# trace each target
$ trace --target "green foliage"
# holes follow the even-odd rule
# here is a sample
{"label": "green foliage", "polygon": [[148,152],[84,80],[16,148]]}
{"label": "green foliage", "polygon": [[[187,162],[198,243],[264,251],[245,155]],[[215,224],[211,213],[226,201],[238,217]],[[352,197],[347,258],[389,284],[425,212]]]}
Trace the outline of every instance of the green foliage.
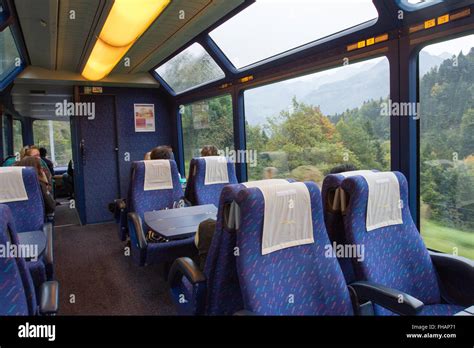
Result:
{"label": "green foliage", "polygon": [[474,228],[474,164],[472,160],[474,152],[474,48],[467,56],[460,53],[456,59],[446,59],[439,68],[434,68],[423,77],[420,82],[420,91],[421,111],[420,115],[421,129],[420,145],[421,171],[421,197],[426,206],[425,217],[447,226],[473,232]]}

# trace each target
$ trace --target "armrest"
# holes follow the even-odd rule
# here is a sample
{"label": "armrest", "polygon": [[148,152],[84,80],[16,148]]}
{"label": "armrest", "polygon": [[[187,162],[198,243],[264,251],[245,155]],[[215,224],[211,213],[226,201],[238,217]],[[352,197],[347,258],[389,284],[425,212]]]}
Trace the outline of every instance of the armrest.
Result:
{"label": "armrest", "polygon": [[460,305],[468,307],[474,304],[474,297],[471,284],[474,284],[474,261],[463,257],[430,251],[430,256],[438,275],[442,297],[446,302]]}
{"label": "armrest", "polygon": [[43,231],[46,237],[46,246],[43,256],[44,254],[44,259],[46,264],[48,264],[52,265],[54,260],[53,255],[53,225],[50,223],[45,223],[43,226]]}
{"label": "armrest", "polygon": [[57,281],[48,281],[41,284],[40,292],[41,296],[39,306],[40,314],[45,315],[53,315],[58,312],[59,300],[59,285]]}
{"label": "armrest", "polygon": [[[349,286],[354,290],[359,300],[363,302],[370,301],[398,314],[403,315],[416,315],[423,309],[424,305],[421,301],[408,294],[372,282],[364,281],[359,281],[350,284]],[[400,296],[402,296],[403,301],[400,304]]]}
{"label": "armrest", "polygon": [[206,277],[192,259],[187,257],[181,257],[174,261],[170,270],[168,280],[171,287],[177,284],[180,280],[182,276],[186,277],[189,282],[194,285],[202,282],[206,282]]}
{"label": "armrest", "polygon": [[234,312],[234,316],[257,316],[257,314],[248,310],[241,310],[235,313]]}
{"label": "armrest", "polygon": [[135,212],[127,213],[128,221],[129,231],[131,242],[141,249],[146,249],[147,243],[145,235],[143,229],[142,221],[139,215]]}
{"label": "armrest", "polygon": [[[172,265],[169,274],[168,281],[173,294],[175,292],[174,289],[178,288],[179,290],[181,280],[183,276],[192,284],[192,291],[191,298],[187,301],[185,303],[190,301],[191,307],[185,307],[184,314],[203,315],[205,311],[206,296],[207,288],[207,279],[193,260],[187,257],[182,257],[175,260]],[[181,297],[182,293],[177,295]],[[179,303],[182,304],[179,298]]]}

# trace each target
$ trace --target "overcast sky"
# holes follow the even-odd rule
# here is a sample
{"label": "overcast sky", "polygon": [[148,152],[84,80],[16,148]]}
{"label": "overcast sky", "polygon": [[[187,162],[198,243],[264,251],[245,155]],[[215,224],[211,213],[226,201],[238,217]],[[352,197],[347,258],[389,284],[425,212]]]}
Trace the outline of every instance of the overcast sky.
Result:
{"label": "overcast sky", "polygon": [[[378,14],[371,0],[257,0],[256,2],[212,32],[211,35],[229,58],[239,68],[298,46],[373,19],[377,18]],[[431,54],[439,55],[445,52],[456,55],[462,48],[465,54],[474,46],[474,35],[462,39],[428,47],[425,50]]]}

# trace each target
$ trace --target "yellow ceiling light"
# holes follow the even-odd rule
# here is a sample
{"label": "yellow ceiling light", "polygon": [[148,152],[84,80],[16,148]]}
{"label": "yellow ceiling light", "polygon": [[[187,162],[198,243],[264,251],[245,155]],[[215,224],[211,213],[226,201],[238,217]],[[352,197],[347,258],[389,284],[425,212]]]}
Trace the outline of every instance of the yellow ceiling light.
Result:
{"label": "yellow ceiling light", "polygon": [[82,76],[89,80],[97,81],[108,75],[135,42],[157,18],[172,0],[115,0],[111,10],[85,66],[82,72]]}

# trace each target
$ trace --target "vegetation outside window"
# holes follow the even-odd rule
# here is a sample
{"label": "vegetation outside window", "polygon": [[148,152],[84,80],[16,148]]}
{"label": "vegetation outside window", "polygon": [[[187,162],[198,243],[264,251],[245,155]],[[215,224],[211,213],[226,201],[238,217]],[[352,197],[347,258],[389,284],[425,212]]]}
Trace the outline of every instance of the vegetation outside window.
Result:
{"label": "vegetation outside window", "polygon": [[13,123],[13,143],[14,147],[13,150],[14,154],[20,153],[21,150],[23,146],[22,125],[21,121],[19,120],[15,120],[14,118]]}
{"label": "vegetation outside window", "polygon": [[426,244],[429,248],[474,259],[474,88],[474,35],[427,46],[421,52],[419,58],[420,72],[419,81],[420,107],[420,149],[421,233]]}
{"label": "vegetation outside window", "polygon": [[291,177],[301,181],[310,180],[320,183],[332,167],[346,163],[351,163],[360,169],[369,169],[390,170],[390,118],[382,112],[384,106],[388,104],[389,92],[389,64],[387,58],[378,58],[363,62],[345,66],[245,91],[245,106],[247,150],[257,152],[257,165],[248,165],[249,180],[255,180],[274,177],[285,178]]}
{"label": "vegetation outside window", "polygon": [[231,95],[225,95],[186,105],[182,110],[182,124],[184,148],[184,156],[186,173],[188,173],[190,160],[194,157],[199,157],[201,148],[205,145],[214,145],[225,154],[234,149],[233,119],[232,100]]}

